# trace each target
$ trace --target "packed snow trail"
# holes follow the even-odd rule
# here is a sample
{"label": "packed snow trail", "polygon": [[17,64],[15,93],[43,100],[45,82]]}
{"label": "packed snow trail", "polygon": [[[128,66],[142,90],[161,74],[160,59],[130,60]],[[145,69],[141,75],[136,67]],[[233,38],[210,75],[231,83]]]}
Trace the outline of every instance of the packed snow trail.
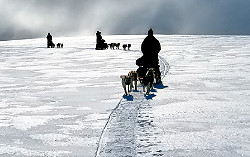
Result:
{"label": "packed snow trail", "polygon": [[[132,92],[130,96],[124,96],[110,115],[108,120],[101,135],[98,147],[96,154],[97,157],[110,156],[108,157],[123,156],[140,156],[144,157],[149,156],[162,156],[162,150],[157,147],[157,143],[161,142],[157,139],[156,130],[152,124],[154,118],[151,105],[151,98],[156,95],[152,94],[145,96],[143,92],[139,91],[138,92]],[[160,69],[163,79],[167,73],[169,69],[169,64],[161,57],[159,57],[160,63]],[[142,88],[139,85],[139,90]]]}

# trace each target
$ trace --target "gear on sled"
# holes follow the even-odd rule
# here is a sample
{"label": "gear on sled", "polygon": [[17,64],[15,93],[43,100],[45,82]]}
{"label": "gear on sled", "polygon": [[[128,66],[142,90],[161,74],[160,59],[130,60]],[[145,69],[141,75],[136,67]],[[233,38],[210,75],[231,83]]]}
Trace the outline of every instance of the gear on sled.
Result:
{"label": "gear on sled", "polygon": [[146,94],[148,95],[153,88],[153,84],[156,83],[161,82],[159,78],[159,73],[157,72],[156,71],[157,68],[151,68],[139,67],[137,70],[138,79],[140,83],[143,87],[143,92],[145,92],[145,88],[147,89]]}
{"label": "gear on sled", "polygon": [[143,84],[143,80],[145,80],[146,75],[149,69],[152,69],[153,70],[154,78],[153,83],[158,84],[162,83],[161,82],[161,74],[159,70],[159,68],[150,68],[139,66],[139,67],[136,72],[137,72],[139,81],[142,85]]}
{"label": "gear on sled", "polygon": [[146,76],[147,71],[151,68],[153,69],[154,73],[154,83],[158,84],[161,83],[161,77],[160,68],[159,70],[160,66],[158,64],[158,58],[155,59],[155,57],[146,57],[144,54],[142,57],[136,60],[136,65],[140,66],[139,67],[137,70],[138,76],[141,83],[142,83],[143,78]]}
{"label": "gear on sled", "polygon": [[99,31],[97,31],[96,36],[97,37],[96,50],[104,50],[108,48],[108,45],[103,38],[102,39],[101,32]]}
{"label": "gear on sled", "polygon": [[161,47],[160,43],[153,35],[153,31],[151,28],[148,32],[148,35],[144,40],[141,45],[141,49],[143,56],[136,60],[136,65],[140,66],[139,67],[137,70],[138,75],[140,83],[144,86],[143,87],[144,91],[146,86],[147,88],[147,94],[150,92],[153,86],[153,83],[157,83],[157,84],[161,83],[161,76],[159,63],[158,56],[159,51],[160,53]]}

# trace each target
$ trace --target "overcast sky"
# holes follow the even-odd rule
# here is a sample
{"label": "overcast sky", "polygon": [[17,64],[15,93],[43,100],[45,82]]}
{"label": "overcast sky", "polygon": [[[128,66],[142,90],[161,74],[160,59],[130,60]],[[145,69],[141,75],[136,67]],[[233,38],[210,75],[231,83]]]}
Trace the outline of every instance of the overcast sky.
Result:
{"label": "overcast sky", "polygon": [[155,33],[166,34],[237,34],[250,35],[250,0],[0,0],[0,40],[4,40],[30,38],[45,37],[49,31],[54,36],[71,36],[94,35],[97,30],[101,31],[103,35],[112,34],[146,34],[149,28],[153,28]]}

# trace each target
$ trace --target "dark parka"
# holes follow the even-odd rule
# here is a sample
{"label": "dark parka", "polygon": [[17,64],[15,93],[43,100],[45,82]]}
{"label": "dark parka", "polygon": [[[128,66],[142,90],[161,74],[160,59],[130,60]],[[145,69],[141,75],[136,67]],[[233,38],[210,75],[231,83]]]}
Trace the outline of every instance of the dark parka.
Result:
{"label": "dark parka", "polygon": [[140,66],[150,67],[155,68],[153,67],[158,67],[158,53],[160,52],[161,48],[160,42],[153,36],[153,32],[151,28],[148,32],[148,35],[144,40],[141,45],[141,50],[143,54],[143,56],[139,59],[137,61],[137,65]]}

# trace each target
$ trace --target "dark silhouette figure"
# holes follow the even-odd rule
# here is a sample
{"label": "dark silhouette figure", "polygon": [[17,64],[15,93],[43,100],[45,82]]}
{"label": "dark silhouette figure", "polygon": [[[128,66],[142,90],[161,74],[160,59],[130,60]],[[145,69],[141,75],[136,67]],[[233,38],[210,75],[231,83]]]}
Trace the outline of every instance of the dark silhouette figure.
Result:
{"label": "dark silhouette figure", "polygon": [[101,32],[99,31],[97,31],[96,36],[97,39],[96,44],[96,50],[103,50],[108,48],[108,44],[104,42],[106,41],[103,39],[102,40]]}
{"label": "dark silhouette figure", "polygon": [[63,43],[57,43],[57,48],[63,48]]}
{"label": "dark silhouette figure", "polygon": [[49,32],[46,38],[47,38],[47,48],[54,48],[55,46],[55,45],[52,40],[52,37],[50,33]]}
{"label": "dark silhouette figure", "polygon": [[123,44],[123,46],[122,46],[125,51],[127,47],[127,44]]}
{"label": "dark silhouette figure", "polygon": [[130,50],[131,46],[131,44],[128,44],[128,50]]}
{"label": "dark silhouette figure", "polygon": [[143,54],[144,55],[140,58],[136,60],[136,65],[140,66],[138,67],[140,68],[136,71],[138,72],[141,73],[139,72],[145,73],[147,68],[154,68],[155,72],[156,82],[159,83],[160,83],[161,79],[161,75],[159,67],[158,53],[160,52],[161,48],[160,42],[153,36],[153,31],[151,28],[148,32],[148,35],[144,40],[141,45],[141,50]]}

